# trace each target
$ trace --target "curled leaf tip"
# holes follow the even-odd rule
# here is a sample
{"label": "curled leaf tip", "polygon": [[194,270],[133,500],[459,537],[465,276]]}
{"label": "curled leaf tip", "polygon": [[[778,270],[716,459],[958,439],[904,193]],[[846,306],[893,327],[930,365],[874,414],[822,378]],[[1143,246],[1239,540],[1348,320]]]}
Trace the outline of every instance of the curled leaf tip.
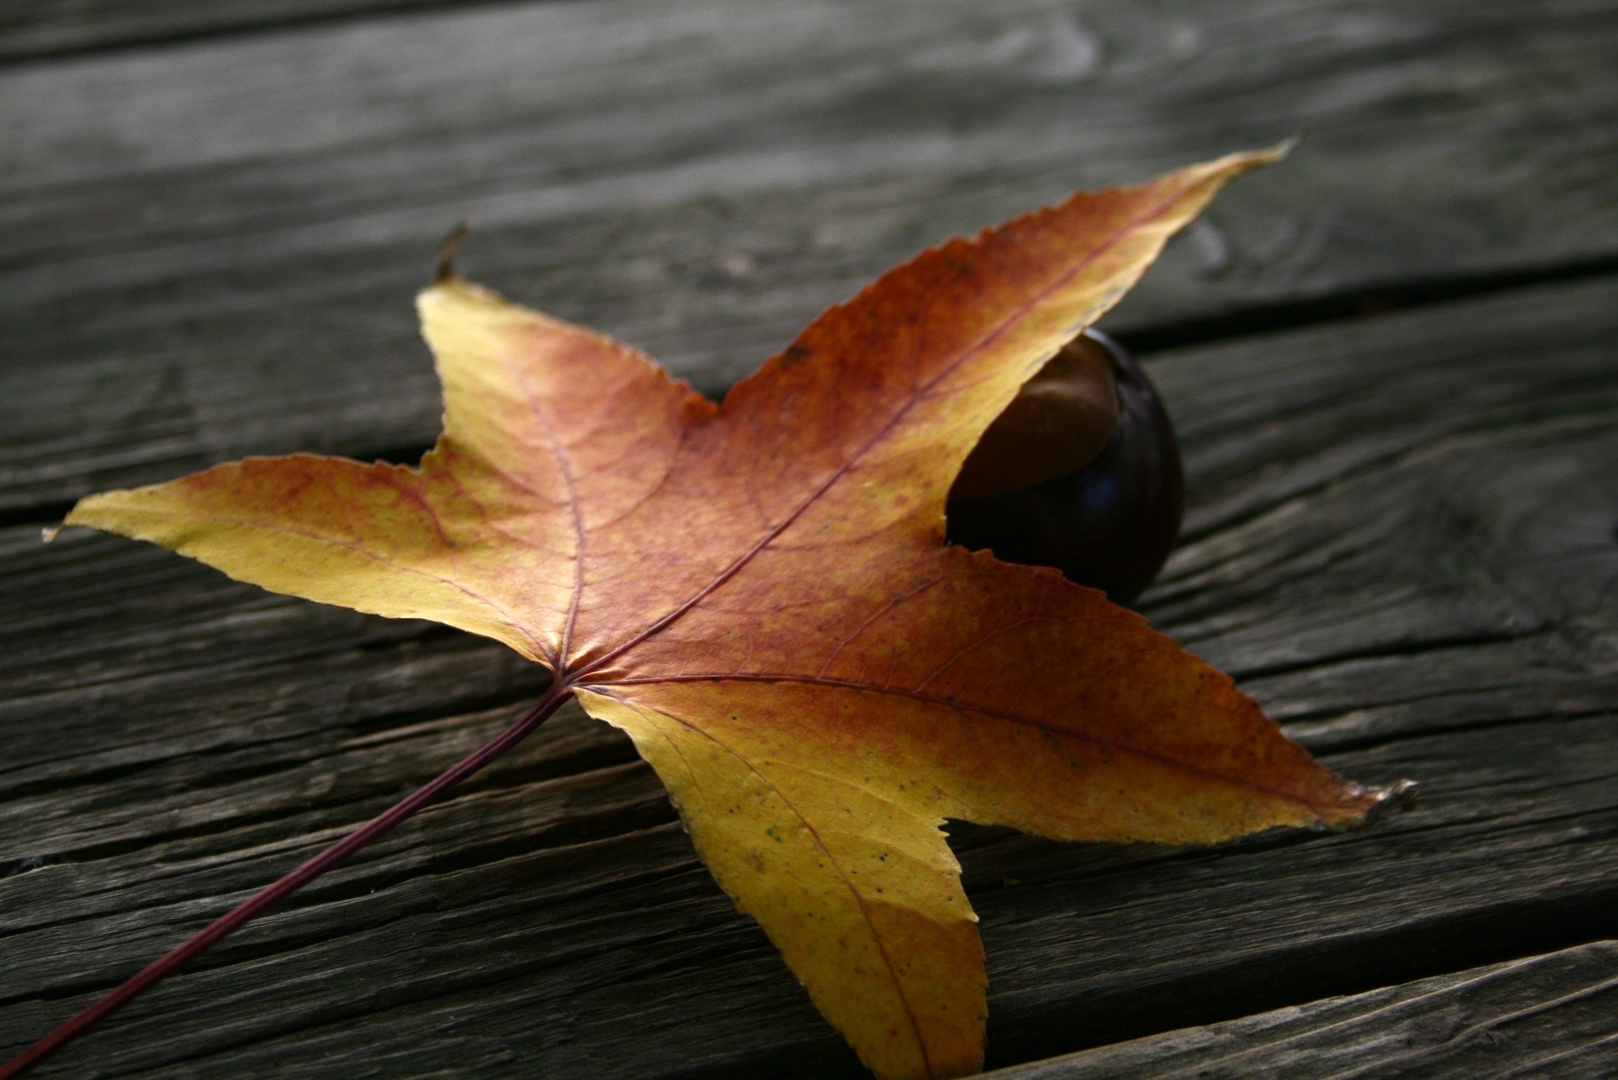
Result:
{"label": "curled leaf tip", "polygon": [[1235,152],[1208,163],[1204,168],[1217,179],[1216,183],[1220,186],[1248,172],[1274,164],[1289,156],[1301,141],[1301,135],[1293,135],[1282,141],[1267,147],[1255,150]]}
{"label": "curled leaf tip", "polygon": [[1268,163],[1277,162],[1291,154],[1303,141],[1303,133],[1296,133],[1260,152],[1266,157]]}
{"label": "curled leaf tip", "polygon": [[1408,779],[1402,779],[1386,788],[1377,790],[1378,800],[1365,815],[1364,824],[1368,826],[1389,810],[1410,811],[1416,809],[1418,805],[1420,790],[1418,782]]}
{"label": "curled leaf tip", "polygon": [[58,526],[45,527],[41,529],[41,539],[43,543],[51,543],[56,539],[64,525],[56,525]]}
{"label": "curled leaf tip", "polygon": [[454,268],[454,258],[461,244],[472,229],[469,222],[462,222],[443,240],[439,247],[433,283],[442,284],[455,279],[457,275]]}
{"label": "curled leaf tip", "polygon": [[1419,784],[1411,779],[1402,779],[1386,787],[1364,787],[1353,785],[1358,791],[1358,796],[1354,801],[1362,807],[1358,811],[1326,823],[1326,831],[1337,833],[1363,830],[1376,822],[1385,814],[1396,809],[1402,812],[1416,809],[1419,795]]}

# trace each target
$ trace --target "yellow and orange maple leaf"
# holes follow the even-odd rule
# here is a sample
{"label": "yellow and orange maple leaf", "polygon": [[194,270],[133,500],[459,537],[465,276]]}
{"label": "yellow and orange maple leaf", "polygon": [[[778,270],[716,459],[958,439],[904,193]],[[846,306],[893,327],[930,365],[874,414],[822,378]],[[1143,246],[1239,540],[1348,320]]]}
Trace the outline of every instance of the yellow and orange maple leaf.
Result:
{"label": "yellow and orange maple leaf", "polygon": [[85,498],[66,521],[153,541],[272,590],[388,616],[429,618],[499,640],[554,672],[553,694],[626,731],[666,784],[703,859],[739,907],[760,922],[817,1005],[879,1078],[953,1077],[982,1067],[986,982],[982,944],[941,824],[953,817],[1069,840],[1209,843],[1275,826],[1353,826],[1387,798],[1319,768],[1224,677],[1092,589],[945,544],[944,496],[979,435],[1043,362],[1112,305],[1225,182],[1274,155],[1258,152],[1187,168],[1140,186],[1091,193],[926,252],[816,319],[793,344],[715,406],[622,343],[524,309],[453,276],[422,292],[419,311],[445,388],[445,433],[417,469],[308,455],[243,460],[162,485]]}

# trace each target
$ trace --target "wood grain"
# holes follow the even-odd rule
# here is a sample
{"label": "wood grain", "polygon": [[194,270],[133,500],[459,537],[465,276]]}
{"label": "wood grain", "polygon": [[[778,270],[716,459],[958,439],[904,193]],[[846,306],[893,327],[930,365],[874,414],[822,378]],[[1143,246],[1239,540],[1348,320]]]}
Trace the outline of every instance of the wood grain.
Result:
{"label": "wood grain", "polygon": [[[1618,279],[1605,278],[1170,352],[1151,365],[1186,436],[1194,532],[1146,604],[1161,626],[1226,667],[1332,766],[1368,782],[1420,778],[1425,805],[1356,835],[1273,835],[1203,851],[1059,845],[988,829],[953,828],[991,960],[991,1064],[1004,1065],[1618,936],[1618,879],[1618,617],[1610,600],[1618,580]],[[414,623],[392,623],[259,594],[168,554],[94,534],[68,533],[46,548],[21,525],[0,538],[0,648],[12,659],[0,684],[0,827],[10,859],[0,883],[0,1051],[19,1045],[229,905],[487,737],[539,691],[541,679],[499,647]],[[755,925],[735,913],[696,860],[655,780],[619,737],[569,712],[499,766],[67,1051],[39,1075],[426,1076],[859,1076],[853,1057],[819,1020]]]}
{"label": "wood grain", "polygon": [[1604,940],[1550,954],[1429,979],[1345,998],[1335,998],[1199,1029],[1192,1029],[991,1073],[992,1080],[1177,1080],[1238,1080],[1395,1077],[1446,1078],[1588,1076],[1605,1074],[1618,1054],[1618,1022],[1614,1021],[1613,997],[1618,994],[1618,942]]}
{"label": "wood grain", "polygon": [[6,66],[0,72],[0,340],[0,509],[13,521],[48,519],[85,492],[174,476],[213,461],[291,449],[409,455],[437,432],[438,396],[408,305],[442,236],[463,219],[478,225],[465,257],[468,271],[529,304],[621,334],[714,393],[783,344],[811,315],[922,246],[1048,202],[1078,186],[1133,180],[1197,158],[1304,134],[1293,159],[1236,187],[1183,239],[1108,325],[1134,332],[1313,298],[1610,265],[1618,255],[1617,21],[1611,0],[1312,2],[961,0],[922,4],[580,0],[435,9]]}
{"label": "wood grain", "polygon": [[0,11],[0,62],[46,58],[53,59],[76,53],[141,47],[208,36],[272,31],[302,24],[433,6],[448,6],[457,0],[146,0],[138,6],[107,0],[11,0]]}
{"label": "wood grain", "polygon": [[[946,0],[925,4],[763,0],[455,4],[406,0],[162,0],[136,8],[75,0],[0,16],[0,710],[0,1056],[21,1046],[211,918],[481,743],[542,692],[544,674],[491,642],[265,595],[163,552],[82,531],[38,543],[71,498],[249,453],[303,449],[410,457],[437,433],[439,399],[409,308],[442,234],[472,218],[464,268],[525,302],[620,333],[714,393],[784,342],[814,313],[921,246],[1090,186],[1304,133],[1292,159],[1232,189],[1108,322],[1137,341],[1180,344],[1149,358],[1187,449],[1192,496],[1185,541],[1142,606],[1160,627],[1227,671],[1330,765],[1367,782],[1420,779],[1424,805],[1357,835],[1272,835],[1201,852],[1052,844],[994,829],[951,827],[991,958],[990,1065],[1033,1062],[1009,1076],[1598,1076],[1609,1070],[1618,870],[1618,9],[1612,1],[1296,0]],[[859,1077],[754,924],[736,914],[695,858],[660,787],[623,738],[569,710],[511,756],[41,1069],[41,1077]]]}

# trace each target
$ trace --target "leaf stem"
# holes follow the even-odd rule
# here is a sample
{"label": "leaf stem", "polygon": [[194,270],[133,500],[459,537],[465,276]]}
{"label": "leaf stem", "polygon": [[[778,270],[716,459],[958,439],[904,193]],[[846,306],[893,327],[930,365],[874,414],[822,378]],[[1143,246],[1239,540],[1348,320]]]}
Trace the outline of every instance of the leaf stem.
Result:
{"label": "leaf stem", "polygon": [[270,885],[46,1035],[0,1069],[0,1080],[12,1080],[125,1004],[263,912],[386,833],[441,794],[503,755],[549,718],[573,693],[570,683],[557,676],[548,691],[522,719],[487,744],[357,830]]}

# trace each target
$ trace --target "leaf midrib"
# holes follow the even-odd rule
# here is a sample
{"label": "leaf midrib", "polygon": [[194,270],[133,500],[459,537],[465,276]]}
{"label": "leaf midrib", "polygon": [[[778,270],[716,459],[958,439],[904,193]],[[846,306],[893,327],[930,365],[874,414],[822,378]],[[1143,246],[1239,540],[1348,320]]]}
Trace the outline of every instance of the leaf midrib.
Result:
{"label": "leaf midrib", "polygon": [[1082,732],[1058,727],[1044,721],[991,707],[901,688],[790,673],[690,673],[676,675],[621,678],[602,682],[581,684],[581,688],[601,692],[613,687],[691,682],[738,682],[774,684],[787,683],[901,697],[938,708],[978,713],[989,718],[1032,728],[1058,737],[1074,739],[1100,748],[1138,757],[1203,778],[1234,785],[1275,797],[1306,808],[1317,817],[1327,819],[1329,810],[1336,804],[1320,804],[1300,795],[1222,774],[1164,755],[1127,744],[1107,740]]}
{"label": "leaf midrib", "polygon": [[[565,652],[558,657],[557,678],[567,685],[580,685],[588,676],[669,627],[741,572],[751,561],[805,513],[875,447],[881,443],[929,391],[1007,331],[1141,225],[1156,218],[1185,196],[1192,184],[1175,192],[1117,229],[1049,284],[988,330],[979,340],[964,350],[927,383],[915,389],[886,422],[783,519],[689,599],[618,646],[577,669],[570,669]],[[1034,216],[1030,214],[1000,227],[999,233]],[[583,586],[582,577],[571,607],[577,609]],[[864,291],[876,288],[884,278],[879,278]],[[816,326],[827,316],[823,315],[810,325]]]}

